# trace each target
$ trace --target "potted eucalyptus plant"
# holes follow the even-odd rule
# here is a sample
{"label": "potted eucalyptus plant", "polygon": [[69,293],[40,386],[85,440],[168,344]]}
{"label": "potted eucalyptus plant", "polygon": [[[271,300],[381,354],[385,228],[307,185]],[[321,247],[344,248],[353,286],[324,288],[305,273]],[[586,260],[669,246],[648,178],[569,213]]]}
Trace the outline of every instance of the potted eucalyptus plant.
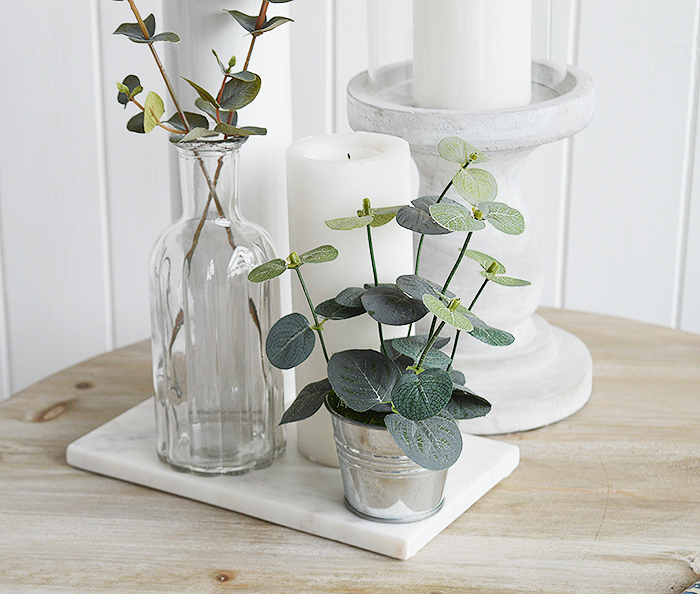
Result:
{"label": "potted eucalyptus plant", "polygon": [[238,125],[238,111],[254,101],[262,85],[261,77],[248,69],[256,38],[291,20],[284,16],[267,17],[269,3],[283,3],[291,0],[262,0],[258,15],[247,15],[236,10],[225,11],[252,37],[243,69],[237,69],[235,56],[223,62],[213,49],[212,67],[221,71],[221,85],[212,93],[193,80],[182,77],[197,93],[193,111],[185,111],[155,48],[161,42],[177,43],[180,37],[174,32],[157,32],[154,15],[142,18],[134,0],[127,0],[136,21],[120,25],[115,32],[149,48],[176,112],[165,120],[165,102],[154,90],[141,102],[141,79],[131,73],[118,85],[118,103],[138,110],[126,125],[131,132],[148,133],[158,128],[168,131],[178,153],[184,214],[161,234],[153,249],[150,266],[153,373],[155,393],[157,451],[159,458],[175,468],[204,475],[236,474],[271,464],[285,449],[285,436],[279,421],[283,411],[281,372],[271,367],[263,355],[263,338],[280,312],[279,286],[273,283],[265,287],[251,287],[246,274],[275,255],[268,232],[242,218],[238,206],[237,177],[238,151],[248,137],[266,134],[265,128]]}
{"label": "potted eucalyptus plant", "polygon": [[[456,164],[457,171],[439,196],[418,197],[412,204],[374,209],[367,198],[355,214],[324,222],[332,229],[347,232],[365,229],[374,279],[362,287],[348,287],[330,299],[314,304],[303,280],[302,266],[331,262],[339,254],[333,246],[325,245],[301,254],[292,252],[287,259],[273,259],[254,269],[247,277],[255,284],[272,280],[288,270],[294,271],[304,291],[313,322],[297,311],[278,319],[266,337],[266,355],[274,367],[287,370],[303,363],[319,342],[327,364],[327,376],[302,388],[282,419],[282,424],[309,418],[325,404],[331,413],[347,507],[361,516],[380,521],[397,522],[417,521],[433,514],[440,508],[447,469],[459,459],[463,444],[457,421],[483,416],[490,411],[490,403],[467,388],[467,377],[451,366],[462,333],[493,346],[507,346],[515,340],[511,333],[491,327],[473,312],[488,282],[510,287],[525,286],[530,282],[505,276],[506,269],[496,258],[469,248],[473,234],[490,225],[502,232],[516,235],[524,232],[524,219],[519,211],[497,201],[497,182],[489,172],[473,165],[487,161],[489,157],[458,137],[448,137],[439,142],[439,156]],[[419,235],[414,274],[401,276],[389,283],[379,283],[372,239],[373,230],[394,222]],[[364,315],[375,320],[378,328],[376,349],[351,349],[329,354],[324,340],[325,324]],[[431,279],[420,274],[420,253],[425,234],[464,233],[465,239],[447,279]],[[448,289],[465,256],[480,264],[483,281],[477,293],[464,302]],[[405,337],[384,340],[382,325],[406,326]],[[424,318],[430,319],[427,332],[414,334],[414,325]],[[445,195],[453,187],[461,199],[453,200]],[[453,328],[454,338],[442,336],[446,328]],[[450,344],[450,355],[441,350]]]}

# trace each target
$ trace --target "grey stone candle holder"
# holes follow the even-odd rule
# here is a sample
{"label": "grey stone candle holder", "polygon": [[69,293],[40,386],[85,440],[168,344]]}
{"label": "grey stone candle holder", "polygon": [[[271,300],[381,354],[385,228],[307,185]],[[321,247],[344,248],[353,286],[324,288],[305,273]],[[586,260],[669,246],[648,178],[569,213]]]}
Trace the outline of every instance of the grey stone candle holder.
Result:
{"label": "grey stone candle holder", "polygon": [[[505,235],[489,227],[475,235],[469,247],[493,256],[505,265],[508,276],[530,280],[530,287],[505,288],[490,282],[475,308],[475,313],[490,325],[509,331],[517,338],[509,347],[490,347],[469,337],[461,337],[454,367],[465,373],[467,386],[490,401],[494,407],[486,417],[462,422],[462,429],[470,433],[495,434],[527,430],[553,423],[574,413],[586,403],[591,394],[592,364],[589,350],[577,337],[549,324],[535,312],[540,303],[543,283],[543,265],[540,245],[528,219],[520,188],[520,171],[529,153],[538,146],[568,137],[585,128],[592,120],[594,101],[593,84],[589,74],[570,66],[563,80],[555,81],[556,69],[545,63],[533,62],[532,102],[525,107],[474,112],[419,108],[413,104],[410,62],[392,65],[375,74],[372,81],[366,71],[352,79],[348,87],[348,116],[352,129],[397,135],[408,141],[420,173],[420,195],[438,195],[455,172],[455,165],[440,158],[436,146],[446,136],[458,136],[491,156],[491,161],[479,166],[492,172],[500,185],[497,200],[519,209],[525,217],[526,231],[520,236]],[[438,282],[446,278],[464,239],[463,234],[426,236],[421,258],[421,273]],[[484,279],[476,273],[480,268],[472,261],[465,261],[449,288],[467,304],[473,297]]]}

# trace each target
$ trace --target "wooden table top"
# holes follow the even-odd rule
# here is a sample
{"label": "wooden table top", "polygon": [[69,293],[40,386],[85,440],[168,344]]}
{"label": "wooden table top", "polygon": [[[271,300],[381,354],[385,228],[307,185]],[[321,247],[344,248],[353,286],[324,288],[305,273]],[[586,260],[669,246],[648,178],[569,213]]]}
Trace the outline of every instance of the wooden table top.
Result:
{"label": "wooden table top", "polygon": [[69,467],[65,461],[65,446],[151,395],[150,350],[145,342],[99,356],[38,383],[0,405],[0,592],[73,593],[77,592],[200,593],[238,591],[257,593],[400,593],[404,594],[523,593],[680,593],[700,575],[700,336],[615,318],[556,310],[541,311],[549,321],[580,336],[592,351],[595,384],[590,402],[569,419],[538,430],[497,437],[521,447],[521,466],[410,560],[399,561],[221,509]]}

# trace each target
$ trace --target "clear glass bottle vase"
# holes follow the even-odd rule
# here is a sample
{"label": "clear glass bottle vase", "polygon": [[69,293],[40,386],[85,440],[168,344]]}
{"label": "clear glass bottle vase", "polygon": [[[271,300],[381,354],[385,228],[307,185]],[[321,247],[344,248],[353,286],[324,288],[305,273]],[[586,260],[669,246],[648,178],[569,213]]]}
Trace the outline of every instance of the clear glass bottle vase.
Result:
{"label": "clear glass bottle vase", "polygon": [[251,283],[246,277],[253,268],[275,257],[270,238],[264,230],[242,218],[237,201],[237,164],[239,149],[245,139],[209,142],[192,142],[177,146],[184,215],[161,234],[153,249],[150,272],[153,366],[155,393],[157,453],[160,459],[177,469],[202,474],[238,474],[270,465],[285,449],[284,431],[278,424],[283,411],[282,374],[270,365],[264,354],[264,340],[271,326],[280,316],[279,282]]}

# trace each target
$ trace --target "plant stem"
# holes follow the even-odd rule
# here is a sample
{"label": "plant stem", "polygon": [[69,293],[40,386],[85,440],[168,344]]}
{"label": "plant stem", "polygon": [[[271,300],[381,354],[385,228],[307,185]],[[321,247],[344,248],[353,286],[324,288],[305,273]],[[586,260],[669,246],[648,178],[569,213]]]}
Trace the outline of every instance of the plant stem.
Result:
{"label": "plant stem", "polygon": [[489,279],[485,279],[469,306],[468,309],[471,311],[482,292],[489,281]]}
{"label": "plant stem", "polygon": [[442,292],[445,293],[459,266],[463,258],[468,245],[473,234],[473,231],[470,231],[467,236],[459,255],[442,289]]}
{"label": "plant stem", "polygon": [[265,22],[266,16],[266,12],[269,4],[268,0],[263,0],[259,14],[255,26],[255,30],[252,34],[252,38],[249,50],[246,59],[243,70],[246,71],[248,67],[251,57],[253,49],[257,36],[254,32],[260,29]]}
{"label": "plant stem", "polygon": [[[423,245],[425,234],[421,234],[418,245],[416,253],[416,258],[414,272],[415,275],[418,275],[420,261],[420,257]],[[453,183],[454,176],[452,177],[439,196],[435,203],[436,204],[440,203],[445,196],[448,190],[452,187]],[[466,169],[472,161],[468,161],[463,165],[462,165],[460,170]]]}
{"label": "plant stem", "polygon": [[[369,250],[372,268],[374,282],[375,286],[378,286],[378,276],[374,252],[371,230],[371,224],[366,226]],[[386,348],[384,342],[382,323],[377,322],[380,345],[380,349],[383,354],[387,355]]]}
{"label": "plant stem", "polygon": [[457,347],[459,340],[461,332],[461,330],[457,329],[454,340],[453,345],[452,351],[450,357],[451,361],[447,369],[449,371],[452,367],[452,363],[456,354]]}
{"label": "plant stem", "polygon": [[418,370],[422,369],[422,365],[427,354],[437,338],[447,322],[442,321],[435,332],[430,334],[429,338],[422,352],[418,362],[416,366]]}
{"label": "plant stem", "polygon": [[326,363],[329,362],[328,354],[323,336],[322,329],[309,294],[307,288],[300,270],[300,266],[295,268],[295,269],[303,290],[313,318],[315,326],[315,329],[319,337]]}

